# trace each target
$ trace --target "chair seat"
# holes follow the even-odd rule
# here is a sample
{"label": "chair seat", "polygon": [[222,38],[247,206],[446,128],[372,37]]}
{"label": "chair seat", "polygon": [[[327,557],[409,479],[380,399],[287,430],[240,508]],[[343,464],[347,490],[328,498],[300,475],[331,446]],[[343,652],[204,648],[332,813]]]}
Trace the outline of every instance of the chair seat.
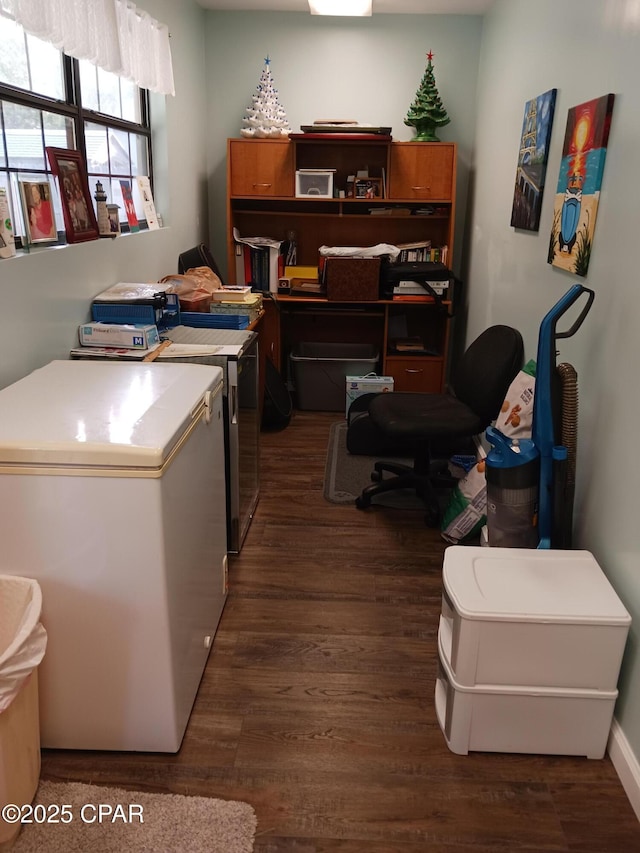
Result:
{"label": "chair seat", "polygon": [[393,393],[379,394],[369,405],[369,414],[372,422],[388,436],[398,439],[425,440],[443,437],[469,436],[479,434],[488,424],[467,406],[455,397],[436,394]]}

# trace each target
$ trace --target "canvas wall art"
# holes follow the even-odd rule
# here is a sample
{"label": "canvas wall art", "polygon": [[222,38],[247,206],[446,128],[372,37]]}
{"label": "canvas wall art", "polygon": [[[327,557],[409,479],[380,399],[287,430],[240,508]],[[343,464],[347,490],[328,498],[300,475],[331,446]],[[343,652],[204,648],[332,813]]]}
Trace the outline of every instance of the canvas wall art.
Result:
{"label": "canvas wall art", "polygon": [[568,113],[561,163],[554,205],[554,213],[549,247],[548,262],[555,266],[580,276],[587,275],[592,249],[596,220],[615,94],[609,94],[571,108]]}
{"label": "canvas wall art", "polygon": [[522,230],[538,231],[540,218],[551,134],[553,122],[557,89],[551,89],[525,103],[511,217],[511,226]]}

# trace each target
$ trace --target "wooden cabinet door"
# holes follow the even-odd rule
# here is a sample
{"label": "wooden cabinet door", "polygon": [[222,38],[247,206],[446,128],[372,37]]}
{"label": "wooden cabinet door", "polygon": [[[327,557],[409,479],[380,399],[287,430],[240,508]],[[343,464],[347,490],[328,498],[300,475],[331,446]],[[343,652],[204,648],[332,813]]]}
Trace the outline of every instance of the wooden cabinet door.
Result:
{"label": "wooden cabinet door", "polygon": [[452,201],[455,170],[455,143],[429,143],[409,142],[407,143],[393,143],[391,147],[389,194],[390,198],[408,200],[428,200]]}
{"label": "wooden cabinet door", "polygon": [[281,140],[258,139],[260,140],[229,140],[230,195],[242,197],[264,196],[269,197],[294,197],[294,179],[293,146],[287,139]]}

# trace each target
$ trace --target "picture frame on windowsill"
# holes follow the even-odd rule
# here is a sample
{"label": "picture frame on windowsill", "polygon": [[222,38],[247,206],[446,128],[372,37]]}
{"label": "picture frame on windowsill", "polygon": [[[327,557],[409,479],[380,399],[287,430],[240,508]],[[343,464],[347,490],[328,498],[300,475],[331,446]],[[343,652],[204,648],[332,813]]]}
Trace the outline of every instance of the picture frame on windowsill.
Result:
{"label": "picture frame on windowsill", "polygon": [[19,179],[19,186],[24,218],[25,237],[27,245],[43,243],[56,242],[58,238],[53,202],[52,188],[50,183],[45,177],[31,180],[25,179]]}
{"label": "picture frame on windowsill", "polygon": [[99,230],[90,193],[85,165],[80,152],[74,149],[66,149],[45,147],[53,175],[57,178],[62,207],[67,243],[78,243],[99,238]]}

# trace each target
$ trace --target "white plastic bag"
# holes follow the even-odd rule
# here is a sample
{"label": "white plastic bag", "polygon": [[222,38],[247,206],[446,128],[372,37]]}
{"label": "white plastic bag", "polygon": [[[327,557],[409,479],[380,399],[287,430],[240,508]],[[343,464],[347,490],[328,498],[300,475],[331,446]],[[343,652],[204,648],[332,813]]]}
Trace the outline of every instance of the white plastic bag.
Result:
{"label": "white plastic bag", "polygon": [[42,604],[42,596],[40,586],[35,580],[9,575],[0,575],[0,713],[7,709],[21,689],[24,681],[40,663],[45,653],[47,642],[47,633],[39,621]]}
{"label": "white plastic bag", "polygon": [[477,441],[476,464],[458,482],[453,490],[443,516],[441,534],[444,540],[453,544],[458,544],[477,535],[486,521],[486,506],[487,496],[485,466],[486,452]]}
{"label": "white plastic bag", "polygon": [[326,257],[372,258],[384,256],[389,256],[392,260],[396,259],[400,252],[398,247],[388,244],[379,244],[369,247],[328,247],[323,245],[319,249],[319,255]]}
{"label": "white plastic bag", "polygon": [[[486,451],[478,445],[477,463],[454,487],[444,513],[441,528],[442,538],[453,544],[462,543],[477,536],[486,522],[486,510],[487,496],[485,466]],[[532,429],[533,407],[535,388],[535,361],[530,360],[511,382],[497,419],[494,425],[505,435],[511,438],[530,438]]]}

